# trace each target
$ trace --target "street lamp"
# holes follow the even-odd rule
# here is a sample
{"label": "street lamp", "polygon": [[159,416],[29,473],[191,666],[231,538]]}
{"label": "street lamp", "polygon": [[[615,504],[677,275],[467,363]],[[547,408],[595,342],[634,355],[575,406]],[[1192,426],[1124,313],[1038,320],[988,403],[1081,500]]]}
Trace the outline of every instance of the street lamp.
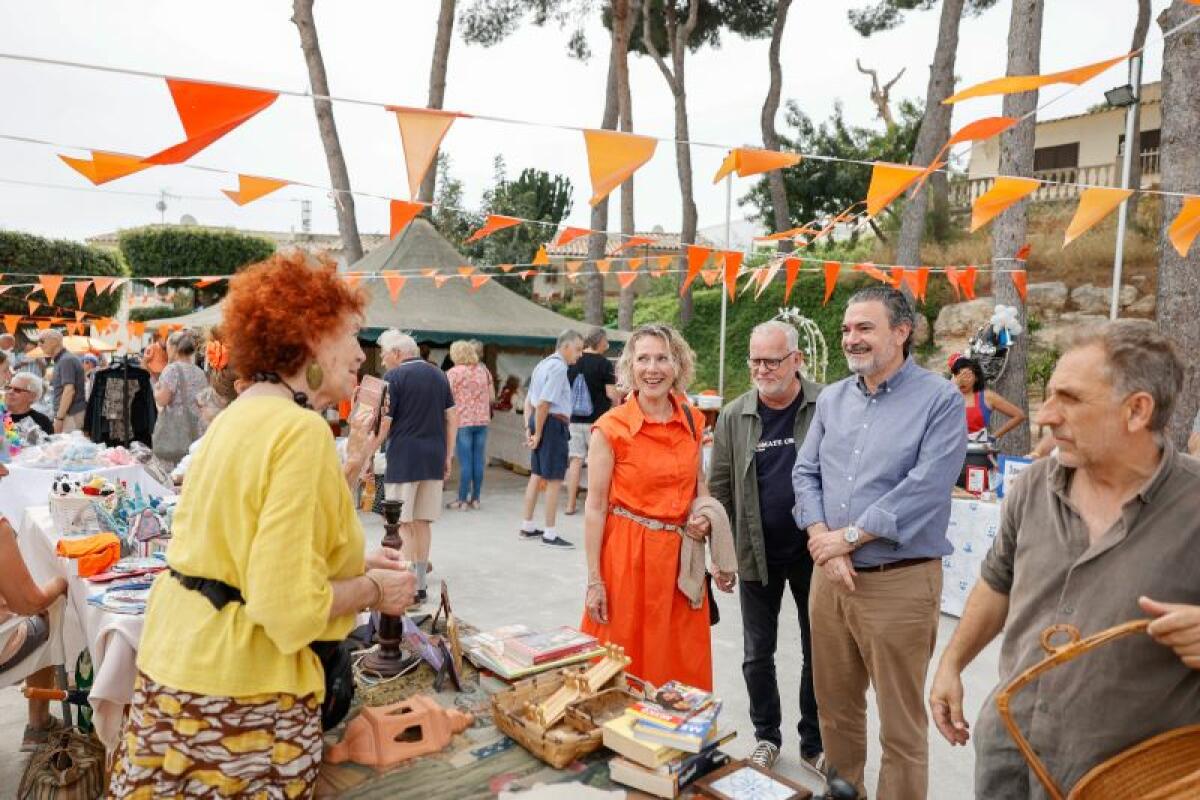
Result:
{"label": "street lamp", "polygon": [[[1136,150],[1140,154],[1140,143],[1133,141],[1138,112],[1139,114],[1142,59],[1140,54],[1136,54],[1129,60],[1129,83],[1104,92],[1107,102],[1113,107],[1126,109],[1126,125],[1122,166],[1121,188],[1129,189],[1132,159]],[[1119,206],[1116,243],[1114,257],[1113,278],[1110,302],[1110,319],[1117,319],[1119,311],[1119,297],[1121,285],[1123,264],[1123,254],[1127,222],[1128,199]]]}

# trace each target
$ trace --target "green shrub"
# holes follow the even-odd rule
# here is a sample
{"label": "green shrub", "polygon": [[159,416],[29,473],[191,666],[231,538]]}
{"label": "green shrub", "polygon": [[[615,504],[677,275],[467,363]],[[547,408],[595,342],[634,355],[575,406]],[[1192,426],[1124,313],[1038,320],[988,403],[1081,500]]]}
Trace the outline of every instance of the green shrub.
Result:
{"label": "green shrub", "polygon": [[[129,274],[118,254],[71,241],[50,239],[13,231],[0,231],[0,272],[9,276],[9,283],[25,284],[36,283],[38,274],[125,276]],[[115,314],[120,304],[120,295],[107,294],[98,298],[92,289],[88,291],[82,311],[107,317]],[[25,296],[29,290],[25,289],[0,296],[0,313],[25,315],[29,312]],[[53,304],[66,312],[79,309],[75,288],[68,279],[60,288]],[[42,299],[40,292],[36,299]]]}
{"label": "green shrub", "polygon": [[151,306],[143,307],[131,308],[129,312],[129,320],[135,322],[145,322],[160,319],[164,319],[179,316],[184,313],[172,306]]}
{"label": "green shrub", "polygon": [[120,250],[135,276],[187,276],[230,275],[242,267],[265,259],[275,251],[275,244],[270,239],[246,235],[230,230],[218,230],[189,226],[153,226],[122,231],[119,236]]}

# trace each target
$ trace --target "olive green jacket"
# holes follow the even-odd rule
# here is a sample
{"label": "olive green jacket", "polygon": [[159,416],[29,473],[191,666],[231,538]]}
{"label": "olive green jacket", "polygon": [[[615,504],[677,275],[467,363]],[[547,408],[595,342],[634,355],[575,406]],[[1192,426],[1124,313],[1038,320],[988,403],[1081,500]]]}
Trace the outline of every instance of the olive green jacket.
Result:
{"label": "olive green jacket", "polygon": [[[761,436],[762,423],[758,411],[757,391],[752,389],[724,406],[716,422],[708,481],[711,495],[723,505],[732,524],[741,580],[766,582],[767,578],[767,559],[761,516],[755,461],[756,448]],[[797,411],[794,426],[795,448],[799,451],[816,410],[816,398],[825,387],[802,377],[803,400]]]}

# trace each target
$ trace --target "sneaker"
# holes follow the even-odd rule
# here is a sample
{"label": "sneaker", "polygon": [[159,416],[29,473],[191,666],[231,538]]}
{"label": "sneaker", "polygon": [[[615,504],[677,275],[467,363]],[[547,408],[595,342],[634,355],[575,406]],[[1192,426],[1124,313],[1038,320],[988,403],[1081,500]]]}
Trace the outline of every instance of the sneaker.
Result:
{"label": "sneaker", "polygon": [[826,758],[824,752],[819,752],[814,755],[805,755],[801,754],[801,760],[822,774],[826,774]]}
{"label": "sneaker", "polygon": [[52,735],[65,729],[64,723],[55,717],[50,715],[48,724],[42,728],[35,728],[27,724],[24,729],[20,751],[24,753],[33,752],[46,743]]}
{"label": "sneaker", "polygon": [[547,547],[564,550],[570,549],[574,549],[575,545],[571,542],[557,535],[554,539],[547,540],[543,538],[541,544]]}
{"label": "sneaker", "polygon": [[543,538],[544,531],[540,529],[536,529],[532,531],[525,531],[523,528],[518,530],[520,541],[531,541]]}
{"label": "sneaker", "polygon": [[778,758],[780,752],[780,748],[771,742],[763,740],[764,741],[758,741],[749,758],[752,763],[764,769],[770,770]]}

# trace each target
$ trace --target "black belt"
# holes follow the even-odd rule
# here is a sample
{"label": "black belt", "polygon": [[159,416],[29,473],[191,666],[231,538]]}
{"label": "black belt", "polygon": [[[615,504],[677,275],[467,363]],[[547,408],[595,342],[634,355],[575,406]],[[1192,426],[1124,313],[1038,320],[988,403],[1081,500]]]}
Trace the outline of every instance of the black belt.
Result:
{"label": "black belt", "polygon": [[185,575],[172,568],[168,570],[172,577],[187,589],[199,592],[219,611],[226,605],[232,602],[245,603],[244,597],[238,588],[219,580]]}
{"label": "black belt", "polygon": [[938,559],[926,557],[924,558],[911,558],[868,567],[863,567],[853,566],[856,573],[884,572],[927,563]]}

